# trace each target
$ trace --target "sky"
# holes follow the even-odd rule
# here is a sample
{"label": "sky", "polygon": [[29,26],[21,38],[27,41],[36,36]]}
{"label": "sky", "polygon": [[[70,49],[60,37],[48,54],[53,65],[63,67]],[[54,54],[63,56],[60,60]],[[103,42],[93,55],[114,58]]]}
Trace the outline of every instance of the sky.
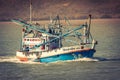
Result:
{"label": "sky", "polygon": [[[49,19],[47,18],[51,15],[55,15],[58,14],[62,16],[66,16],[72,19],[85,18],[87,14],[88,15],[91,14],[95,17],[93,18],[120,18],[120,0],[31,0],[32,2],[32,17],[35,19]],[[8,20],[13,18],[17,18],[28,19],[29,17],[29,6],[30,0],[0,0],[0,20]]]}

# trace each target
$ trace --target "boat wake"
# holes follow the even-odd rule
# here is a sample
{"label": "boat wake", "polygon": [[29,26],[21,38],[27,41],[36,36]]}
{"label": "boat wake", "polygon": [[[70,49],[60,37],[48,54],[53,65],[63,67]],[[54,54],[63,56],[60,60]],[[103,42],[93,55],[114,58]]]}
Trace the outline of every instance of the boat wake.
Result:
{"label": "boat wake", "polygon": [[[31,61],[33,60],[27,61],[23,61],[25,62],[21,61],[15,57],[13,56],[6,57],[2,56],[0,56],[0,63],[3,62],[7,62],[16,63],[29,64],[42,64],[44,63],[36,62]],[[91,62],[102,61],[106,59],[101,58],[78,58],[80,59],[73,60],[63,61],[59,61],[62,62],[73,62],[76,61],[74,62],[79,61]],[[56,62],[51,62],[54,63],[60,63],[58,61]]]}
{"label": "boat wake", "polygon": [[100,61],[105,61],[105,59],[103,60],[103,58],[99,58],[93,57],[95,58],[81,58],[73,60],[60,61],[52,62],[50,63],[57,63],[58,65],[58,63],[71,62],[96,62]]}
{"label": "boat wake", "polygon": [[81,58],[74,60],[75,61],[101,61],[99,59],[93,58]]}
{"label": "boat wake", "polygon": [[23,61],[25,62],[21,61],[15,57],[13,56],[6,57],[0,56],[0,64],[2,62],[6,62],[17,63],[30,64],[42,64],[39,62],[33,62],[32,60],[30,61]]}

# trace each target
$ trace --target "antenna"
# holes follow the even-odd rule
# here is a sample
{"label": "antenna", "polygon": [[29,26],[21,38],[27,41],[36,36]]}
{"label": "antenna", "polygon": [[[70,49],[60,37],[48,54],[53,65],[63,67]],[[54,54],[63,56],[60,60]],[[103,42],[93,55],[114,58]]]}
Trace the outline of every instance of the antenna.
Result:
{"label": "antenna", "polygon": [[29,0],[30,4],[30,23],[32,23],[32,2],[33,1]]}

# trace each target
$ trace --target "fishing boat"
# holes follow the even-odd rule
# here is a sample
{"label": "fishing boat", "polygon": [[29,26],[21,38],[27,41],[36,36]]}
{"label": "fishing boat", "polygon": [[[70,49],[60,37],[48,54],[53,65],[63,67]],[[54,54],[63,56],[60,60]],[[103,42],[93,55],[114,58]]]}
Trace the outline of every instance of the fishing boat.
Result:
{"label": "fishing boat", "polygon": [[[21,46],[20,50],[16,51],[16,55],[19,60],[22,61],[34,61],[46,63],[58,61],[75,60],[81,58],[92,58],[95,52],[96,52],[95,47],[95,46],[97,43],[98,42],[94,39],[93,38],[90,32],[91,19],[91,15],[89,15],[89,21],[79,26],[75,27],[74,27],[70,30],[67,29],[66,32],[63,28],[63,26],[60,22],[60,19],[58,15],[57,16],[50,20],[49,24],[48,25],[43,27],[43,26],[37,24],[33,24],[26,22],[22,20],[12,20],[12,21],[17,23],[21,25],[24,28],[20,31],[22,31],[22,36]],[[69,38],[67,41],[68,45],[69,44],[75,43],[75,45],[68,46],[64,46],[63,41],[66,37],[70,37]],[[72,37],[74,39],[69,39]],[[77,41],[74,40],[77,39]]]}
{"label": "fishing boat", "polygon": [[[73,60],[86,57],[86,58],[90,58],[93,57],[94,54],[96,50],[95,51],[95,46],[97,43],[98,42],[94,39],[93,38],[90,32],[91,19],[91,15],[89,15],[88,22],[85,23],[75,27],[76,26],[71,26],[71,25],[67,17],[64,17],[65,21],[67,24],[67,26],[65,26],[60,22],[60,18],[59,15],[55,16],[54,18],[50,18],[50,21],[47,26],[43,26],[38,24],[33,24],[32,21],[32,1],[30,0],[30,21],[28,22],[21,20],[12,20],[12,21],[17,23],[21,25],[24,28],[20,31],[22,32],[22,38],[20,43],[20,45],[21,43],[20,50],[16,51],[16,57],[21,61],[34,61],[46,63],[51,62],[60,61]],[[74,43],[74,45],[70,45],[64,46],[66,43],[70,44]],[[74,28],[71,29],[68,29],[70,26]],[[69,37],[69,39],[67,40],[64,38]],[[62,42],[65,40],[66,40],[66,42]],[[74,39],[71,39],[72,38]]]}

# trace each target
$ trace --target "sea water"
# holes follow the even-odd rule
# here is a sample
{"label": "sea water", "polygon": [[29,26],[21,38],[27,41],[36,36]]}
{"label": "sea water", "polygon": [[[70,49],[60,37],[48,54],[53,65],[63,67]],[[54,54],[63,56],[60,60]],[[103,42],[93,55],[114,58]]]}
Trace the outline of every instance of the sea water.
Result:
{"label": "sea water", "polygon": [[120,75],[120,34],[120,19],[101,19],[97,20],[93,20],[92,22],[91,29],[91,33],[92,33],[94,38],[98,41],[98,45],[96,47],[96,52],[94,56],[95,57],[91,59],[89,58],[85,58],[71,61],[67,61],[50,63],[39,63],[28,61],[30,62],[20,62],[15,56],[16,51],[20,49],[21,33],[22,27],[12,22],[0,22],[0,80],[120,80],[119,73]]}

